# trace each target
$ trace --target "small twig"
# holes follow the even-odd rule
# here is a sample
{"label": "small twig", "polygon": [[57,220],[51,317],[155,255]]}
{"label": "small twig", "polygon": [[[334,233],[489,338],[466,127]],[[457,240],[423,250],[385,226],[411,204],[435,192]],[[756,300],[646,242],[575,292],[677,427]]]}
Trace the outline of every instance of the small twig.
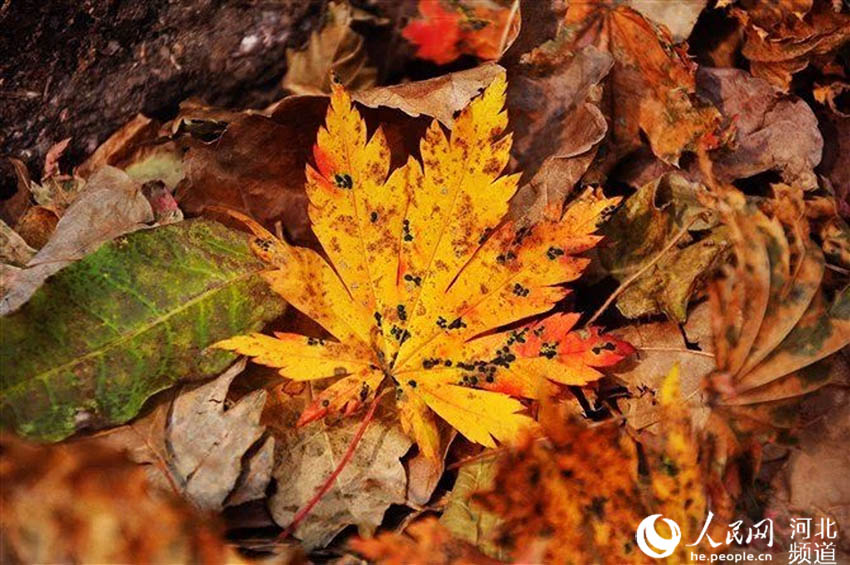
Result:
{"label": "small twig", "polygon": [[713,353],[699,350],[694,350],[685,348],[667,347],[637,347],[638,350],[643,351],[672,352],[690,354],[707,357],[714,358],[715,356]]}
{"label": "small twig", "polygon": [[506,24],[504,29],[500,40],[499,51],[500,56],[504,53],[506,42],[507,44],[507,38],[509,34],[514,20],[518,12],[519,8],[519,0],[515,0],[512,5],[511,10],[506,20]]}
{"label": "small twig", "polygon": [[698,214],[691,218],[689,222],[681,228],[679,232],[658,252],[654,258],[620,284],[618,288],[613,292],[605,302],[584,325],[589,326],[636,280],[649,270],[686,234],[695,221],[702,216]]}
{"label": "small twig", "polygon": [[278,537],[276,541],[282,541],[289,537],[323,497],[332,487],[340,474],[352,457],[369,424],[373,418],[376,409],[380,400],[387,391],[385,391],[375,398],[350,443],[345,453],[337,466],[328,478],[322,485],[310,501],[298,511],[290,524]]}

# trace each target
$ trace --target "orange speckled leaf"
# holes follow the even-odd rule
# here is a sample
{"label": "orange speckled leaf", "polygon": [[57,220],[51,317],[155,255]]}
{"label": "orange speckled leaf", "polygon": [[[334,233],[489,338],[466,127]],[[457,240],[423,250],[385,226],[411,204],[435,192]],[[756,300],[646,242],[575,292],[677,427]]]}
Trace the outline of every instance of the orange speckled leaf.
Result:
{"label": "orange speckled leaf", "polygon": [[[501,327],[549,310],[568,292],[560,285],[578,278],[589,260],[575,255],[593,248],[601,238],[593,232],[619,202],[591,189],[573,201],[565,212],[553,208],[537,226],[519,226],[504,220],[509,201],[517,189],[517,175],[501,175],[509,160],[511,137],[506,133],[505,78],[500,76],[459,114],[449,136],[435,120],[421,142],[422,163],[412,158],[391,173],[389,149],[380,128],[369,138],[365,124],[344,89],[335,85],[325,127],[320,130],[314,152],[315,166],[306,168],[312,226],[330,262],[314,250],[286,245],[251,220],[237,215],[254,233],[254,251],[275,268],[264,275],[275,291],[330,332],[339,342],[324,341],[293,334],[236,336],[217,345],[253,357],[259,363],[278,368],[282,376],[296,381],[337,377],[302,413],[301,424],[335,413],[350,415],[375,395],[383,385],[395,386],[400,422],[428,458],[439,459],[438,416],[470,440],[490,447],[516,439],[522,429],[535,425],[519,398],[536,398],[539,383],[546,377],[562,383],[583,384],[602,377],[596,369],[615,363],[631,352],[630,346],[591,329],[572,331],[579,315],[559,315],[512,332],[493,333]],[[548,339],[518,352],[521,336],[536,332]]]}

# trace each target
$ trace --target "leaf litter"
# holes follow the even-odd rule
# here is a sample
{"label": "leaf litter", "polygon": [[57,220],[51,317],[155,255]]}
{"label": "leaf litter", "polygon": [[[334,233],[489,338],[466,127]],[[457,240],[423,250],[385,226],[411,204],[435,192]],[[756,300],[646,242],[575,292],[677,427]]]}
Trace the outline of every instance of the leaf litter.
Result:
{"label": "leaf litter", "polygon": [[[684,537],[695,539],[709,509],[719,522],[773,516],[778,522],[802,514],[848,522],[843,488],[850,267],[844,123],[846,8],[824,0],[753,3],[552,2],[419,0],[402,11],[375,3],[327,2],[305,44],[287,53],[287,72],[279,84],[291,94],[262,109],[217,108],[188,99],[168,123],[138,114],[76,167],[64,171],[66,140],[57,140],[38,175],[12,159],[14,193],[2,203],[3,312],[3,427],[58,446],[35,447],[4,435],[2,535],[20,561],[123,561],[143,548],[150,560],[230,562],[271,553],[281,562],[369,559],[378,562],[643,562],[633,536],[640,519],[656,512],[675,519]],[[87,519],[123,533],[93,538]],[[75,529],[55,518],[54,509],[75,517]],[[20,470],[25,468],[43,478],[34,486]],[[198,510],[222,515],[211,523]],[[778,551],[754,542],[750,550]]]}

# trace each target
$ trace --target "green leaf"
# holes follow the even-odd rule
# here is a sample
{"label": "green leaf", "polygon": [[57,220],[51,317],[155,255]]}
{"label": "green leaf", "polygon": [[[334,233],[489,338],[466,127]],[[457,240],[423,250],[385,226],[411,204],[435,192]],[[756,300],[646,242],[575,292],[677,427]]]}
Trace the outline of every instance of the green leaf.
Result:
{"label": "green leaf", "polygon": [[136,415],[147,397],[187,377],[202,378],[220,373],[233,359],[233,355],[219,350],[206,350],[207,346],[226,337],[255,330],[284,311],[285,303],[270,291],[259,274],[266,266],[253,256],[244,235],[208,220],[192,220],[119,237],[50,278],[21,309],[0,320],[0,358],[4,369],[0,382],[0,422],[22,434],[48,440],[60,440],[82,427],[101,427],[125,422]]}

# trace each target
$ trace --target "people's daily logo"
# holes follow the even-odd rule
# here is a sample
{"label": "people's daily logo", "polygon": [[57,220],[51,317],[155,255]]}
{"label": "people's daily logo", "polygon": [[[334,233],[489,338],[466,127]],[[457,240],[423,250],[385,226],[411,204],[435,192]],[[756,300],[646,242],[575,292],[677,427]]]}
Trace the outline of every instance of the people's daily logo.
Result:
{"label": "people's daily logo", "polygon": [[656,532],[655,523],[662,514],[653,514],[642,520],[637,529],[636,534],[636,541],[641,551],[646,555],[653,558],[663,558],[671,555],[678,545],[681,540],[682,535],[678,524],[673,520],[666,518],[662,518],[663,522],[667,524],[671,532],[671,537],[667,538],[663,537]]}

